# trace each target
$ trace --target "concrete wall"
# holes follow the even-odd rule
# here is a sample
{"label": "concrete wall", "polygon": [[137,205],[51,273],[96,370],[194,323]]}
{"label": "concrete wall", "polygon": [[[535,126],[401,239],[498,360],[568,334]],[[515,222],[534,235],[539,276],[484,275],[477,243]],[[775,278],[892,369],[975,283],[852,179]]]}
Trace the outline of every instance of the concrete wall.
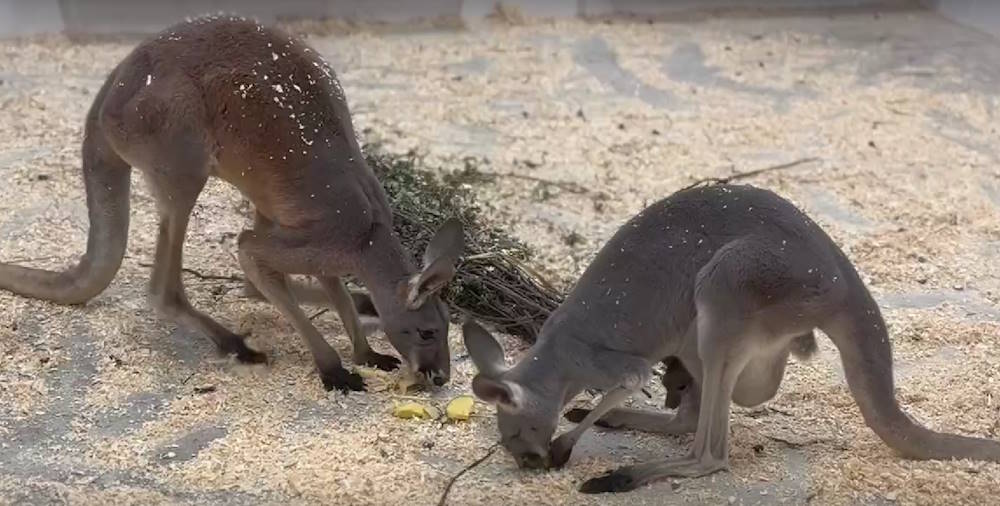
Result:
{"label": "concrete wall", "polygon": [[941,14],[955,22],[995,36],[1000,37],[1000,0],[924,0],[923,4],[927,7],[936,10]]}
{"label": "concrete wall", "polygon": [[0,37],[59,32],[82,33],[150,33],[189,16],[222,11],[238,13],[271,23],[279,19],[310,18],[316,19],[337,18],[349,21],[403,24],[421,20],[461,20],[470,25],[481,21],[501,4],[514,7],[528,17],[559,17],[625,15],[654,16],[709,9],[744,8],[780,9],[785,8],[882,6],[914,6],[934,9],[953,21],[996,36],[1000,36],[1000,0],[502,0],[287,0],[279,2],[271,0],[181,0],[150,2],[139,0],[0,0]]}
{"label": "concrete wall", "polygon": [[62,14],[58,0],[37,0],[33,1],[5,0],[0,0],[0,36],[9,35],[18,35],[32,33],[58,32],[64,28]]}
{"label": "concrete wall", "polygon": [[[730,8],[769,8],[838,7],[915,5],[914,0],[502,0],[357,0],[287,0],[279,2],[271,0],[181,0],[150,2],[139,0],[0,0],[0,37],[64,31],[74,33],[150,33],[190,16],[221,11],[232,12],[256,18],[266,23],[280,19],[311,18],[315,19],[334,18],[360,22],[405,23],[421,20],[448,19],[474,24],[493,12],[499,3],[516,8],[527,17],[559,17],[623,15],[656,16],[696,10]],[[976,2],[967,3],[992,3],[988,0]]]}

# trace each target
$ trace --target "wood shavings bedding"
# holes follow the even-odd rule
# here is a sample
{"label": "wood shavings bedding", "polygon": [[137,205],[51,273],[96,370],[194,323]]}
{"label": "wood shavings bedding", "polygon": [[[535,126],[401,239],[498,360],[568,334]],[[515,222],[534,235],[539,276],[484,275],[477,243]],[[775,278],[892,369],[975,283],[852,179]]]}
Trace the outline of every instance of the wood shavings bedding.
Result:
{"label": "wood shavings bedding", "polygon": [[[1000,207],[987,190],[1000,187],[992,91],[962,87],[951,58],[929,75],[890,71],[864,76],[892,46],[869,40],[890,22],[931,33],[950,33],[936,20],[895,14],[839,18],[832,21],[710,19],[701,23],[532,23],[464,31],[390,35],[355,32],[312,36],[310,42],[331,61],[341,78],[359,132],[394,153],[418,152],[426,166],[454,175],[468,168],[502,175],[489,184],[473,184],[487,215],[538,250],[539,269],[560,287],[568,287],[615,228],[647,204],[699,178],[723,176],[814,156],[821,161],[761,175],[747,181],[774,189],[804,208],[846,249],[880,299],[927,293],[945,298],[941,308],[895,307],[884,310],[894,342],[900,400],[922,421],[939,429],[997,437],[997,325],[968,309],[996,309],[1000,285],[995,269],[1000,239]],[[145,184],[135,177],[130,241],[124,265],[108,291],[83,308],[66,308],[0,294],[0,435],[28,450],[0,445],[0,502],[30,494],[112,504],[214,502],[267,503],[435,504],[448,479],[494,444],[497,430],[489,407],[462,425],[395,419],[391,391],[329,398],[317,387],[308,353],[288,323],[266,304],[240,297],[238,284],[185,277],[191,302],[239,332],[252,332],[252,343],[273,358],[268,367],[244,367],[214,358],[208,345],[155,318],[144,301],[157,218]],[[906,504],[991,504],[1000,481],[1000,467],[991,464],[915,462],[899,459],[865,426],[839,374],[839,357],[823,337],[816,361],[790,364],[779,395],[762,410],[737,410],[733,417],[732,471],[701,480],[670,480],[628,495],[593,498],[574,493],[580,481],[618,465],[680,453],[691,439],[594,432],[562,472],[524,473],[501,451],[459,480],[448,504],[628,504],[766,502],[845,504],[883,500]],[[133,46],[134,40],[75,44],[61,37],[0,42],[0,174],[0,257],[52,268],[74,261],[86,239],[78,154],[83,116],[104,74]],[[245,225],[237,192],[215,181],[206,188],[194,213],[185,251],[185,266],[212,274],[238,274],[234,237]],[[453,327],[453,381],[441,392],[412,394],[438,405],[468,391],[473,369]],[[118,473],[130,484],[43,479],[31,470],[84,470],[87,477]],[[700,52],[695,83],[674,78],[664,69],[671,56],[695,54],[692,43]],[[334,313],[315,321],[339,351],[349,344]],[[172,451],[181,458],[163,459],[162,452],[193,434],[216,435]],[[653,96],[672,95],[677,101],[664,106],[624,89],[637,84]],[[824,32],[852,26],[863,35],[859,42]],[[790,496],[758,495],[787,484]],[[632,406],[652,407],[658,399],[633,399]],[[517,355],[524,346],[508,339],[504,347]],[[31,435],[37,423],[55,436]],[[573,183],[580,193],[544,181]],[[981,42],[960,41],[966,51]]]}

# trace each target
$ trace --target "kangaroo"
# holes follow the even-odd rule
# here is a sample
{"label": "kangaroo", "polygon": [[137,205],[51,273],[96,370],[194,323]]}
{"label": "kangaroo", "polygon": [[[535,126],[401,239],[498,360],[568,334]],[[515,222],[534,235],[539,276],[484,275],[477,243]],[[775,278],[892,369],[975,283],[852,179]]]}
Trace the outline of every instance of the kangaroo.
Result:
{"label": "kangaroo", "polygon": [[[880,310],[848,258],[823,230],[791,203],[772,192],[750,186],[720,185],[682,190],[650,206],[624,224],[604,246],[565,299],[544,323],[536,342],[513,368],[505,366],[503,348],[487,331],[470,319],[463,324],[464,342],[478,371],[471,386],[480,399],[496,404],[501,442],[522,468],[563,467],[580,435],[598,421],[605,425],[666,434],[695,433],[693,445],[687,457],[623,467],[582,483],[580,490],[586,493],[627,491],[665,477],[696,477],[727,469],[730,403],[751,407],[766,402],[777,393],[790,353],[807,357],[815,351],[814,329],[822,329],[839,350],[849,388],[868,426],[892,449],[912,459],[970,459],[1000,462],[1000,442],[931,431],[908,417],[895,399],[890,341]],[[684,390],[676,414],[616,408],[648,381],[652,364],[676,356],[693,378],[692,386]],[[580,423],[550,443],[563,406],[586,388],[606,392],[594,410],[576,410],[568,417]]]}
{"label": "kangaroo", "polygon": [[343,367],[341,359],[304,314],[290,290],[288,274],[316,276],[352,340],[353,362],[390,370],[399,367],[400,359],[374,352],[367,341],[353,301],[341,277],[355,274],[366,286],[387,338],[419,380],[439,386],[449,381],[448,309],[437,294],[452,278],[464,242],[461,224],[453,218],[444,223],[425,249],[422,268],[417,270],[392,229],[392,212],[382,186],[362,155],[345,98],[334,72],[312,48],[285,33],[242,18],[212,16],[182,22],[139,44],[112,70],[93,101],[86,118],[82,150],[83,178],[86,190],[89,226],[86,252],[75,266],[61,273],[0,263],[0,289],[65,305],[82,305],[102,292],[115,277],[124,257],[129,225],[131,167],[138,167],[151,187],[159,214],[159,229],[148,299],[161,316],[210,339],[220,353],[233,354],[243,363],[264,363],[265,355],[248,347],[243,339],[188,303],[181,277],[183,243],[191,211],[209,177],[217,177],[237,187],[255,207],[254,227],[238,236],[239,263],[251,285],[278,309],[304,338],[325,390],[364,391],[363,378]]}

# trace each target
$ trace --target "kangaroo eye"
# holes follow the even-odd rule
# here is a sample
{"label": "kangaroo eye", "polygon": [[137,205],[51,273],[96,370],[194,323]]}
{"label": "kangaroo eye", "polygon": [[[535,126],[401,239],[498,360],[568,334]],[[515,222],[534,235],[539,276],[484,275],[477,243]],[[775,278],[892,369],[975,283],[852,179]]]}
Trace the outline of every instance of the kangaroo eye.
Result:
{"label": "kangaroo eye", "polygon": [[431,340],[435,338],[435,334],[434,331],[430,330],[420,330],[419,333],[420,337],[424,340]]}

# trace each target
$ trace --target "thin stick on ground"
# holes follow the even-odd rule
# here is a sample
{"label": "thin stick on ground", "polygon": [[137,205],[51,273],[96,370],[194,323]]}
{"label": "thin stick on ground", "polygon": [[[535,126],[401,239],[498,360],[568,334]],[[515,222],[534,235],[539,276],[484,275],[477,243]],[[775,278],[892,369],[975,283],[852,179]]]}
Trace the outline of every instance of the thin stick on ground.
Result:
{"label": "thin stick on ground", "polygon": [[[196,270],[188,268],[181,268],[182,272],[190,274],[203,280],[221,280],[242,282],[245,279],[240,276],[236,275],[222,275],[204,274]],[[139,263],[139,266],[147,268],[152,268],[154,264],[146,263]]]}
{"label": "thin stick on ground", "polygon": [[438,503],[438,506],[444,506],[446,503],[448,495],[452,487],[457,480],[467,472],[476,467],[493,455],[499,447],[499,442],[493,444],[482,457],[470,464],[464,468],[450,479],[447,484]]}
{"label": "thin stick on ground", "polygon": [[28,264],[40,261],[44,261],[54,259],[59,257],[53,255],[37,257],[27,257],[15,258],[9,261],[4,262],[10,264],[23,264],[28,263]]}
{"label": "thin stick on ground", "polygon": [[310,322],[311,321],[324,314],[328,312],[330,308],[324,308],[319,310],[311,316],[309,318]]}
{"label": "thin stick on ground", "polygon": [[806,157],[786,163],[743,172],[739,172],[729,176],[721,177],[712,177],[699,179],[684,188],[684,190],[692,188],[702,184],[726,184],[733,181],[749,178],[758,175],[769,172],[784,170],[796,167],[796,166],[820,160],[818,157]]}
{"label": "thin stick on ground", "polygon": [[488,175],[497,177],[517,179],[539,183],[545,185],[552,186],[574,194],[578,194],[583,195],[592,193],[590,190],[574,182],[560,181],[545,179],[540,177],[528,175],[512,173],[493,173]]}

